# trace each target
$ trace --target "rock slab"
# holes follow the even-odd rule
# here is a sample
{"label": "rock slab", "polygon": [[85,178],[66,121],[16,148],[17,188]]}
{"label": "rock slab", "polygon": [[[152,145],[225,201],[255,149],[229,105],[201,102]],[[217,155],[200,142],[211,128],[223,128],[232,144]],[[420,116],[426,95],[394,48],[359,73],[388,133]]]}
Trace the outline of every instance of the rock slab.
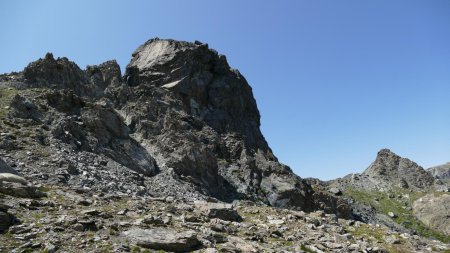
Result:
{"label": "rock slab", "polygon": [[191,250],[200,245],[200,243],[196,236],[196,232],[192,230],[188,230],[178,231],[174,229],[166,228],[158,228],[146,229],[134,228],[127,231],[123,232],[123,235],[129,239],[134,242],[139,246],[146,248],[157,250],[162,250],[174,252],[186,252]]}

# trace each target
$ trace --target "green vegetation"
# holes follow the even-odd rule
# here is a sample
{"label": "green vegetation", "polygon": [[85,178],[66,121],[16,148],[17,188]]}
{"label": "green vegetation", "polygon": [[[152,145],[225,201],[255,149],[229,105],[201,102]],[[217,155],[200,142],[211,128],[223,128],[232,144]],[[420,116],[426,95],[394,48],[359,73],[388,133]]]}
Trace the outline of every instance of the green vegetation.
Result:
{"label": "green vegetation", "polygon": [[[350,188],[345,189],[345,195],[348,196],[361,203],[371,206],[379,212],[387,215],[389,212],[393,212],[396,216],[393,221],[407,228],[415,231],[418,235],[439,240],[445,243],[450,243],[450,237],[429,228],[415,217],[412,212],[411,207],[413,202],[427,193],[425,192],[414,192],[399,188],[389,192],[367,191],[358,190]],[[440,192],[435,194],[441,194]]]}
{"label": "green vegetation", "polygon": [[8,107],[13,97],[18,93],[16,89],[12,88],[6,88],[0,87],[0,119],[4,118],[5,117],[7,112],[8,112],[7,105]]}
{"label": "green vegetation", "polygon": [[384,235],[386,234],[386,230],[384,228],[371,226],[363,224],[362,226],[356,227],[354,231],[350,231],[353,236],[358,237],[371,238],[372,240],[384,242]]}

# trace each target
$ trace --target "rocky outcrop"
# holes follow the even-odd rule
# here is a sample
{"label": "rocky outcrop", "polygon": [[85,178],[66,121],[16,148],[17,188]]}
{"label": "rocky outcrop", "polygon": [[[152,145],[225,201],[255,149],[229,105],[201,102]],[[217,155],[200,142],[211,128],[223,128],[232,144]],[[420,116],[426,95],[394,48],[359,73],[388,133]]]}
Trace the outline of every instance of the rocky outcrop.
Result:
{"label": "rocky outcrop", "polygon": [[430,227],[447,235],[450,236],[450,195],[446,194],[436,194],[432,193],[420,198],[413,203],[413,212],[415,216],[425,224]]}

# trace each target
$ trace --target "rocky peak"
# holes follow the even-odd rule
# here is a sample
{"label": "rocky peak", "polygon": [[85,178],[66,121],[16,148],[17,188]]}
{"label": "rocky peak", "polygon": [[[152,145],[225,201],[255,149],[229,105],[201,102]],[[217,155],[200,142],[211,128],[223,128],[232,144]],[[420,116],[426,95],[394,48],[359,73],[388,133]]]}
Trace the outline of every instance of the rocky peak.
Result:
{"label": "rocky peak", "polygon": [[388,149],[383,149],[379,151],[375,160],[362,174],[371,178],[380,180],[386,183],[405,188],[411,187],[416,188],[425,188],[433,185],[434,179],[420,166],[414,162],[406,158],[402,158]]}
{"label": "rocky peak", "polygon": [[209,49],[208,45],[197,41],[193,43],[173,40],[164,40],[156,38],[148,41],[139,47],[132,55],[132,59],[126,68],[125,80],[129,86],[148,85],[159,87],[172,91],[183,103],[186,112],[193,116],[198,117],[219,133],[235,132],[242,135],[246,140],[246,145],[255,150],[260,149],[265,151],[269,148],[259,129],[260,123],[260,115],[251,88],[245,79],[238,71],[231,68],[228,64],[225,56],[218,54],[215,50]]}

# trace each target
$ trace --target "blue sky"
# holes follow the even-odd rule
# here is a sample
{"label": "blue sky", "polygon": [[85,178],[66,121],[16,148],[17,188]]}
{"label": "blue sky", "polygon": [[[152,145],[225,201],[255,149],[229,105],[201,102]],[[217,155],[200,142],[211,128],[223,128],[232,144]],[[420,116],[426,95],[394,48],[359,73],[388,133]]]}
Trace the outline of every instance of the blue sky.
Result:
{"label": "blue sky", "polygon": [[379,148],[389,148],[400,155],[408,157],[425,167],[450,161],[450,1],[444,0],[388,0],[366,1],[355,0],[265,1],[167,1],[86,1],[29,1],[0,1],[0,72],[20,71],[30,62],[44,56],[46,52],[53,52],[55,56],[65,56],[74,61],[82,68],[111,59],[117,59],[123,71],[135,48],[150,38],[155,37],[207,42],[213,48],[226,55],[231,65],[240,70],[252,86],[262,117],[262,131],[279,160],[288,165],[300,176],[329,179],[364,170],[374,159]]}

